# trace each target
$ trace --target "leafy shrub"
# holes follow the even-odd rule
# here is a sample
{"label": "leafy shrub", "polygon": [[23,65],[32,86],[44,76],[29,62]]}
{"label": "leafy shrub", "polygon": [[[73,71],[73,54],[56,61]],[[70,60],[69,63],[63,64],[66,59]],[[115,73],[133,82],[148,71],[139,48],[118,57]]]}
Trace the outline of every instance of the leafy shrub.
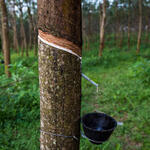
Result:
{"label": "leafy shrub", "polygon": [[140,82],[144,83],[145,85],[149,85],[150,83],[150,60],[144,59],[142,58],[134,64],[132,65],[134,66],[130,67],[130,69],[129,76],[131,77],[138,78]]}
{"label": "leafy shrub", "polygon": [[30,60],[30,58],[28,62],[28,60],[24,61],[25,60],[18,61],[12,65],[10,65],[11,77],[9,80],[5,75],[1,75],[0,78],[0,136],[4,137],[0,139],[0,149],[22,149],[26,150],[31,149],[31,150],[36,149],[34,150],[39,149],[39,124],[40,120],[39,97],[39,88],[38,84],[37,67],[37,62],[35,62],[31,65]]}

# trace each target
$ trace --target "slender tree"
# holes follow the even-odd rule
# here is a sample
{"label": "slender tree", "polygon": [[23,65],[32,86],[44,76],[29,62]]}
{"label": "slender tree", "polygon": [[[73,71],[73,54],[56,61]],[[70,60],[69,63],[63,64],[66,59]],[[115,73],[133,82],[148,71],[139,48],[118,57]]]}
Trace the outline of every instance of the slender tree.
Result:
{"label": "slender tree", "polygon": [[12,13],[12,18],[13,32],[13,44],[14,48],[17,52],[19,55],[19,44],[18,40],[17,29],[16,18],[15,5],[15,1],[13,1],[12,8],[13,8]]}
{"label": "slender tree", "polygon": [[122,37],[122,32],[121,19],[121,14],[119,6],[119,4],[118,0],[116,0],[116,38],[117,36],[116,41],[116,46],[120,48],[121,48],[122,41],[123,35]]}
{"label": "slender tree", "polygon": [[145,30],[146,34],[145,32],[145,44],[148,44],[149,42],[149,15],[146,15],[150,12],[147,10],[145,15],[145,19],[146,23]]}
{"label": "slender tree", "polygon": [[91,18],[92,20],[92,11],[90,6],[89,5],[88,18],[88,36],[90,37],[92,33],[92,25],[91,20],[92,22]]}
{"label": "slender tree", "polygon": [[141,37],[142,29],[142,0],[139,0],[139,29],[138,34],[137,47],[137,51],[136,49],[137,55],[140,51]]}
{"label": "slender tree", "polygon": [[105,31],[105,27],[106,13],[106,0],[103,0],[102,11],[102,16],[100,20],[101,20],[100,23],[100,46],[99,55],[101,58],[102,54],[104,48],[104,44],[105,40],[104,42]]}
{"label": "slender tree", "polygon": [[24,48],[26,51],[26,56],[30,55],[28,53],[27,42],[25,30],[23,20],[23,12],[22,8],[23,10],[23,6],[22,2],[19,2],[18,4],[20,12],[20,24],[21,28],[20,26],[21,39],[22,45],[21,43],[22,50],[21,54],[23,57],[24,53]]}
{"label": "slender tree", "polygon": [[120,26],[118,34],[119,34],[119,45],[118,43],[119,48],[122,48],[123,41],[123,37],[124,33],[123,28],[124,27]]}
{"label": "slender tree", "polygon": [[37,56],[37,40],[38,32],[37,27],[38,26],[34,25],[34,36],[33,40],[34,46],[34,55]]}
{"label": "slender tree", "polygon": [[40,146],[41,150],[55,150],[59,149],[64,150],[79,150],[80,132],[80,116],[81,94],[81,71],[80,73],[81,62],[80,58],[77,56],[81,56],[82,39],[81,32],[81,0],[46,0],[38,0],[38,15],[39,19],[38,23],[39,33],[39,70],[40,92],[40,103],[41,125]]}
{"label": "slender tree", "polygon": [[115,11],[114,9],[115,13],[114,15],[115,17],[114,21],[115,19],[115,26],[114,39],[114,45],[117,46],[118,36],[118,32],[117,34],[119,25],[118,21],[118,17],[119,19],[118,14],[118,1],[116,0],[114,0],[114,7]]}
{"label": "slender tree", "polygon": [[33,18],[31,12],[30,3],[28,0],[27,5],[28,3],[27,8],[28,15],[29,29],[30,32],[29,37],[29,48],[32,49],[33,37],[37,35],[34,35],[34,29]]}
{"label": "slender tree", "polygon": [[[37,15],[33,16],[35,17],[32,17],[33,24],[34,28],[33,26],[34,34],[33,40],[34,46],[34,55],[37,56],[37,43],[38,39],[37,41],[38,33],[37,20]],[[36,9],[35,4],[33,1],[32,3],[34,14],[36,14],[36,11],[35,13]]]}
{"label": "slender tree", "polygon": [[6,5],[5,0],[0,0],[0,4],[2,13],[2,40],[3,48],[4,56],[5,68],[5,72],[8,77],[12,76],[11,75],[9,70],[10,58],[10,46],[9,48],[10,43],[9,38],[8,23],[8,18]]}
{"label": "slender tree", "polygon": [[131,35],[130,31],[131,29],[130,28],[131,24],[131,20],[130,17],[131,19],[130,15],[132,14],[130,14],[131,0],[128,0],[128,51],[130,48],[130,33]]}

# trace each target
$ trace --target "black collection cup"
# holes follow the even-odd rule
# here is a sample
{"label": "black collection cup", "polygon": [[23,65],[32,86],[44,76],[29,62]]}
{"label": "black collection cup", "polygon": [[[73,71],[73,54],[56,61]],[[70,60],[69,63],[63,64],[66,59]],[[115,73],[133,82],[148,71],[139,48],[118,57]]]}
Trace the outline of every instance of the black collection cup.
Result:
{"label": "black collection cup", "polygon": [[92,112],[94,113],[89,113],[83,116],[82,119],[82,123],[85,136],[89,139],[89,141],[95,144],[101,144],[109,139],[110,136],[114,130],[117,126],[117,121],[113,118],[107,115],[107,114],[96,112]]}

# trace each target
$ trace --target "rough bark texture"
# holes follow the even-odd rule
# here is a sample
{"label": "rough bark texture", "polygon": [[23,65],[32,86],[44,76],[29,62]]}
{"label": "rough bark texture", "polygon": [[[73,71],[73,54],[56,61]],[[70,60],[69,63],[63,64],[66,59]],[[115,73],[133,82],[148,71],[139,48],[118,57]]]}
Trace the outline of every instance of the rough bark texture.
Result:
{"label": "rough bark texture", "polygon": [[[74,138],[69,138],[53,135],[56,134],[60,134],[66,136],[75,136],[80,140],[80,116],[81,94],[81,82],[80,59],[76,56],[71,54],[50,46],[46,44],[39,40],[39,68],[40,90],[40,107],[41,121],[40,150],[79,150],[79,140],[75,140]],[[39,0],[38,3],[39,27],[43,32],[47,32],[55,36],[66,39],[81,47],[82,42],[81,39],[81,1],[79,0],[76,1],[72,0]]]}
{"label": "rough bark texture", "polygon": [[102,9],[103,9],[102,14],[100,25],[100,46],[99,55],[101,58],[102,54],[104,47],[104,41],[105,27],[106,13],[106,0],[103,0],[103,4]]}
{"label": "rough bark texture", "polygon": [[0,4],[2,13],[2,32],[3,48],[4,56],[5,68],[5,72],[8,77],[12,76],[11,75],[9,71],[10,57],[10,50],[9,43],[10,45],[9,38],[8,23],[7,9],[6,7],[5,0],[0,0]]}
{"label": "rough bark texture", "polygon": [[[39,29],[40,29],[45,32],[47,32],[58,37],[64,38],[76,44],[80,47],[81,47],[81,40],[82,38],[80,32],[81,34],[81,24],[80,17],[79,19],[81,8],[76,4],[79,4],[81,0],[56,0],[38,0],[38,10],[39,16],[43,16],[41,17],[39,17],[39,23],[38,21]],[[71,34],[66,34],[66,33],[70,33]]]}
{"label": "rough bark texture", "polygon": [[136,50],[137,54],[141,51],[140,50],[141,39],[142,27],[142,0],[139,0],[139,30],[138,35],[137,48],[137,52]]}

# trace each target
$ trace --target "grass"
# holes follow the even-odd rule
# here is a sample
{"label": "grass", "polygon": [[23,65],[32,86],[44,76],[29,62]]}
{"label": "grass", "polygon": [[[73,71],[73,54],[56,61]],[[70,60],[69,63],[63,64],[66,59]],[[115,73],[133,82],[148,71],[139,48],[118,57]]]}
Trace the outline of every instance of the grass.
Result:
{"label": "grass", "polygon": [[[83,78],[82,81],[82,106],[81,115],[94,111],[99,111],[107,113],[119,121],[123,122],[123,126],[118,126],[114,133],[107,142],[99,146],[91,144],[88,140],[81,137],[80,148],[82,150],[149,150],[150,144],[149,140],[150,138],[150,108],[149,110],[150,102],[150,89],[149,85],[150,81],[150,65],[149,60],[144,57],[149,55],[149,48],[143,47],[141,56],[135,55],[134,47],[132,51],[126,51],[126,49],[110,48],[105,48],[103,57],[98,59],[98,43],[94,43],[90,46],[92,50],[83,52],[82,68],[82,72],[93,80],[99,84],[99,93],[96,92],[96,88]],[[14,53],[12,56],[12,63],[15,64],[12,68],[13,76],[13,81],[21,81],[21,83],[14,84],[10,87],[0,89],[0,112],[0,150],[35,150],[39,149],[39,98],[37,62],[37,58],[31,53],[29,58],[24,57],[23,59]],[[1,70],[0,85],[13,82],[11,81],[7,81]],[[1,64],[0,68],[2,68]]]}
{"label": "grass", "polygon": [[[150,111],[149,107],[150,103],[150,87],[145,85],[148,83],[142,82],[142,78],[148,79],[150,75],[144,76],[143,71],[146,70],[146,66],[143,65],[144,68],[139,74],[143,75],[141,78],[139,78],[136,71],[132,71],[135,70],[139,71],[139,67],[135,65],[138,62],[142,64],[143,58],[139,56],[136,56],[134,51],[130,52],[126,51],[119,52],[117,49],[110,52],[109,49],[105,49],[104,56],[100,59],[96,56],[98,55],[96,51],[95,52],[89,51],[84,53],[83,58],[83,72],[96,82],[99,84],[99,92],[97,95],[96,90],[92,85],[83,79],[83,83],[82,85],[83,89],[82,108],[82,115],[89,112],[94,111],[99,111],[104,112],[114,117],[118,121],[124,122],[123,126],[118,126],[116,130],[112,136],[109,141],[100,146],[95,146],[86,140],[81,138],[81,149],[102,150],[106,149],[107,150],[149,150],[150,145],[148,141],[150,137],[150,126],[149,128],[150,120]],[[149,49],[148,49],[141,55],[145,55]],[[148,69],[150,69],[150,62],[148,62]],[[147,71],[150,73],[150,70]]]}

